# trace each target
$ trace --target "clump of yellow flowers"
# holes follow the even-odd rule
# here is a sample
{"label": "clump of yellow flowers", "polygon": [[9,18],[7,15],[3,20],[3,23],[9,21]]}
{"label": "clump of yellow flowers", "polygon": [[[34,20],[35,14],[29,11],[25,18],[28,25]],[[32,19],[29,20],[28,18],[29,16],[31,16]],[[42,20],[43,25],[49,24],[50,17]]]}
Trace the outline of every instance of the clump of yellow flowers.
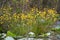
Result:
{"label": "clump of yellow flowers", "polygon": [[[28,29],[29,31],[33,31],[34,33],[36,33],[36,30],[38,30],[39,32],[38,34],[41,34],[48,31],[46,30],[47,28],[50,29],[48,28],[50,25],[53,24],[54,22],[57,21],[57,17],[58,16],[57,13],[55,9],[45,9],[42,11],[37,9],[37,8],[33,8],[26,14],[26,13],[18,13],[18,14],[17,13],[14,13],[12,14],[7,12],[7,13],[5,13],[2,16],[0,16],[0,24],[4,24],[4,23],[11,23],[9,25],[10,30],[13,30],[13,32],[17,32],[16,34],[19,34],[19,35],[25,35],[26,33],[28,33]],[[48,27],[45,26],[48,26]],[[17,33],[20,32],[20,33]],[[14,30],[16,30],[14,31]],[[19,30],[17,31],[17,30]],[[11,27],[11,28],[10,27]],[[38,28],[38,29],[37,29]],[[19,31],[20,30],[20,31]]]}

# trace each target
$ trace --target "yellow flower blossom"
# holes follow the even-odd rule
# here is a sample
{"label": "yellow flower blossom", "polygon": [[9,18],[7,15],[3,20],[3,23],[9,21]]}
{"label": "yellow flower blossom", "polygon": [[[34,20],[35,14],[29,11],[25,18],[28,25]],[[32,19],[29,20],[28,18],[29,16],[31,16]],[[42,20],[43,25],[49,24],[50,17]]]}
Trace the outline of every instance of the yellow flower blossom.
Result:
{"label": "yellow flower blossom", "polygon": [[4,22],[1,22],[2,25]]}
{"label": "yellow flower blossom", "polygon": [[21,14],[21,18],[22,20],[26,19],[27,16],[25,14]]}

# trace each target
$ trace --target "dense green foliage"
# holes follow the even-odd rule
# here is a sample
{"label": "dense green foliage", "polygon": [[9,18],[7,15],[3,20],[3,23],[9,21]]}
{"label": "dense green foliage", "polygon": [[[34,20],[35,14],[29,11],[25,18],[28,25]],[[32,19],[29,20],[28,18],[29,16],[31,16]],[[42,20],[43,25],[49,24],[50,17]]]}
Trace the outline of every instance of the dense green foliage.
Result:
{"label": "dense green foliage", "polygon": [[[7,36],[13,36],[14,37],[14,36],[27,36],[29,32],[32,32],[35,33],[35,36],[37,36],[42,34],[44,34],[52,30],[51,29],[54,24],[57,21],[58,18],[57,17],[58,17],[58,14],[57,13],[59,13],[60,10],[60,5],[59,5],[60,1],[59,0],[0,0],[0,33],[1,31],[4,32],[5,31],[7,32]],[[60,30],[60,29],[58,31]],[[57,11],[58,11],[58,12]],[[46,30],[47,29],[47,30]],[[3,31],[2,30],[3,30]]]}

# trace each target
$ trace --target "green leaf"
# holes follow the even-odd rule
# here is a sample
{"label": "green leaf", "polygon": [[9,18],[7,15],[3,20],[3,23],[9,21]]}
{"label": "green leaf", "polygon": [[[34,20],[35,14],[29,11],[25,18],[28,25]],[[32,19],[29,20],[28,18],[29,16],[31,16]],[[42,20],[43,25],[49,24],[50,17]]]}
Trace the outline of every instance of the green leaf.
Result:
{"label": "green leaf", "polygon": [[16,35],[10,31],[7,31],[7,36],[17,37],[16,36]]}

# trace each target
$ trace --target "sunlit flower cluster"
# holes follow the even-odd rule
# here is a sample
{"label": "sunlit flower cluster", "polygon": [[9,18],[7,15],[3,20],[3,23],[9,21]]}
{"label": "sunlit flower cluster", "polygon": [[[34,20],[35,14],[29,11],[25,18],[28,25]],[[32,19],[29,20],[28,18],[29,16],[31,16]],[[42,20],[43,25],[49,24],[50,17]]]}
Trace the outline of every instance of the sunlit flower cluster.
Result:
{"label": "sunlit flower cluster", "polygon": [[[16,26],[23,27],[21,26],[25,27],[25,28],[26,29],[22,30],[23,31],[27,30],[26,27],[30,26],[29,27],[31,28],[30,30],[31,31],[33,31],[31,30],[35,28],[35,26],[39,27],[38,26],[41,28],[42,27],[46,27],[44,26],[49,25],[53,23],[57,20],[57,16],[59,16],[55,13],[57,13],[56,10],[52,9],[46,9],[48,10],[44,9],[43,11],[39,10],[36,8],[32,8],[31,11],[26,14],[27,13],[17,13],[19,14],[15,13],[11,14],[9,13],[5,13],[1,16],[0,17],[0,24],[9,23],[11,24],[9,24],[10,28],[12,26],[16,27],[14,26],[18,27]],[[5,10],[5,9],[4,8],[4,10]],[[46,23],[47,23],[47,24],[46,25]],[[34,28],[32,28],[31,27],[32,27]],[[15,28],[15,30],[16,30],[16,29]],[[45,29],[44,30],[45,32]],[[25,33],[24,32],[24,34],[25,34]],[[20,32],[21,32],[21,31],[20,31]]]}

